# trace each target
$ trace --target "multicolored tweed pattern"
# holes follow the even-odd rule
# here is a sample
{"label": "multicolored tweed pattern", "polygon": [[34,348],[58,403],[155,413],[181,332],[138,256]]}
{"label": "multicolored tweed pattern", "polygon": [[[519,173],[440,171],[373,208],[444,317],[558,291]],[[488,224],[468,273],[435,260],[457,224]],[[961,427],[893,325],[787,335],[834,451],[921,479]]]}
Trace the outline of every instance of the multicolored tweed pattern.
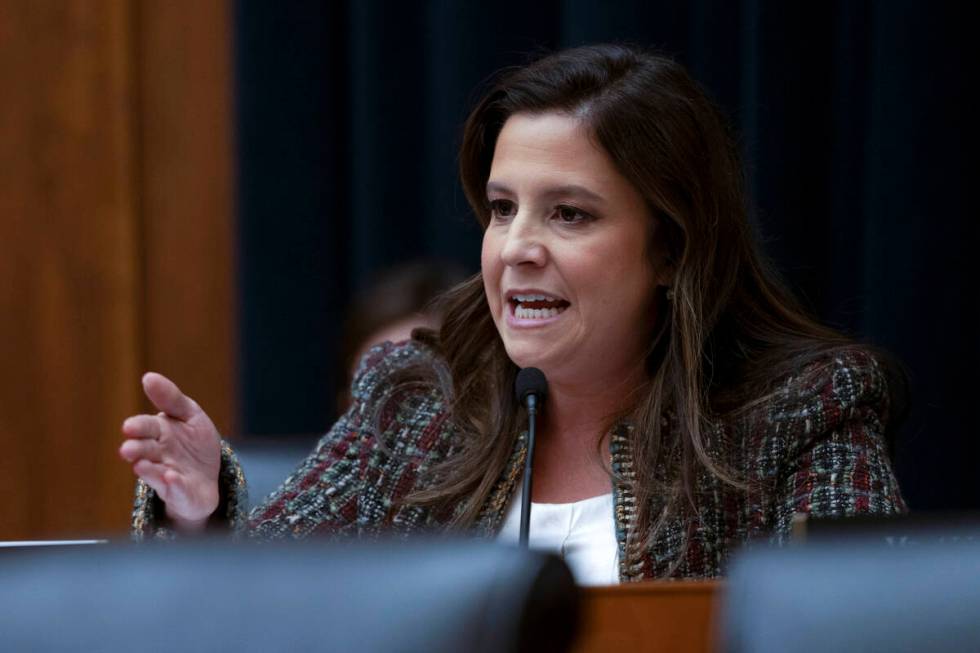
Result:
{"label": "multicolored tweed pattern", "polygon": [[[746,490],[736,489],[705,473],[697,479],[698,514],[668,521],[649,547],[626,556],[626,534],[637,515],[636,499],[628,485],[634,473],[626,426],[611,433],[614,509],[621,561],[620,576],[622,582],[654,578],[707,578],[720,576],[733,549],[759,537],[780,544],[789,538],[794,512],[826,516],[900,513],[906,511],[882,438],[888,398],[884,374],[872,355],[852,348],[809,367],[799,375],[785,380],[774,394],[717,428],[711,440],[735,471],[748,481]],[[400,345],[385,344],[372,350],[360,367],[353,389],[353,405],[281,487],[244,518],[245,480],[230,448],[223,446],[221,518],[234,530],[265,538],[305,537],[316,534],[369,537],[386,533],[409,534],[442,530],[449,516],[418,506],[404,505],[402,499],[424,479],[427,470],[450,455],[456,437],[444,399],[435,389],[400,390],[397,396],[388,382],[392,373],[409,365],[433,363],[431,351],[411,341]],[[491,538],[499,529],[523,466],[526,448],[524,436],[517,438],[511,459],[480,513],[476,531]],[[152,489],[139,482],[132,522],[135,538],[169,536],[160,503]],[[386,406],[376,421],[374,408]]]}

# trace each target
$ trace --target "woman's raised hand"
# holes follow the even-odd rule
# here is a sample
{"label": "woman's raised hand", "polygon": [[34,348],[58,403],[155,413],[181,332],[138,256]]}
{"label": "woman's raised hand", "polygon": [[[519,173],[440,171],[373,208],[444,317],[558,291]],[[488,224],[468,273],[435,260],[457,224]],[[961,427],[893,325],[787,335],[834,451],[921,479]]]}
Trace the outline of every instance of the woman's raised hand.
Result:
{"label": "woman's raised hand", "polygon": [[120,429],[126,438],[119,450],[120,456],[132,464],[133,471],[151,487],[165,504],[167,515],[179,530],[200,530],[219,504],[218,480],[221,454],[220,437],[212,421],[194,400],[184,395],[174,383],[162,375],[151,372],[142,377],[144,393],[161,412],[155,415],[138,415],[127,418]]}

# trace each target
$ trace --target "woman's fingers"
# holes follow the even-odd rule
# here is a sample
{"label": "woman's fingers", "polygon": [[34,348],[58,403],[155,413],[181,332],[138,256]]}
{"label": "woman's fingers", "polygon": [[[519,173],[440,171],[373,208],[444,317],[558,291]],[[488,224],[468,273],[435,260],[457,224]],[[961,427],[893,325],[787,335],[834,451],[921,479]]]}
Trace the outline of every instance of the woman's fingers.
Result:
{"label": "woman's fingers", "polygon": [[188,485],[187,479],[181,474],[165,465],[142,459],[133,464],[133,471],[156,492],[158,496],[166,505],[166,513],[171,519],[176,520],[181,528],[191,527],[196,529],[213,513],[218,504],[216,483],[210,494]]}
{"label": "woman's fingers", "polygon": [[123,423],[121,430],[124,435],[130,438],[151,439],[157,439],[162,435],[160,418],[156,416],[146,415],[138,415],[127,418]]}
{"label": "woman's fingers", "polygon": [[162,453],[160,443],[153,439],[130,439],[123,442],[119,450],[120,456],[131,463],[141,459],[145,459],[154,462],[162,462]]}
{"label": "woman's fingers", "polygon": [[144,459],[139,459],[133,466],[134,473],[150,486],[155,491],[162,501],[167,502],[169,498],[169,494],[168,485],[166,479],[168,468],[164,465]]}
{"label": "woman's fingers", "polygon": [[148,372],[143,376],[142,381],[145,394],[156,407],[169,416],[182,421],[188,421],[199,409],[196,403],[180,391],[176,384],[158,373]]}

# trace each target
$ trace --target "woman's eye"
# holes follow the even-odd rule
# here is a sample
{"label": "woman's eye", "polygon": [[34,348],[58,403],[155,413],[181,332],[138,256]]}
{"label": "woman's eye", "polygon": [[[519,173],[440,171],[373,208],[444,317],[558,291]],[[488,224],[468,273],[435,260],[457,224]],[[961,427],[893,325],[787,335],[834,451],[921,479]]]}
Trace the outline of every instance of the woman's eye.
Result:
{"label": "woman's eye", "polygon": [[584,222],[592,218],[591,216],[583,211],[570,206],[558,206],[556,209],[556,216],[562,223],[573,224]]}
{"label": "woman's eye", "polygon": [[498,200],[494,200],[489,203],[492,217],[501,218],[512,217],[515,212],[515,206],[512,201],[499,199]]}

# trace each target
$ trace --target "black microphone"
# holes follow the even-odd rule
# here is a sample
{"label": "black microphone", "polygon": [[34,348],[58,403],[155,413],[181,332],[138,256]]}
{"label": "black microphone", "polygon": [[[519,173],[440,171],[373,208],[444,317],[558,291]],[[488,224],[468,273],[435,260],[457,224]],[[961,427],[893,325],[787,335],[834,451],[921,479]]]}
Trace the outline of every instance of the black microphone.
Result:
{"label": "black microphone", "polygon": [[530,367],[521,369],[518,373],[515,382],[515,391],[518,401],[527,407],[529,424],[523,485],[519,545],[527,548],[532,489],[532,473],[537,409],[542,404],[547,394],[547,380],[542,371],[537,368]]}

